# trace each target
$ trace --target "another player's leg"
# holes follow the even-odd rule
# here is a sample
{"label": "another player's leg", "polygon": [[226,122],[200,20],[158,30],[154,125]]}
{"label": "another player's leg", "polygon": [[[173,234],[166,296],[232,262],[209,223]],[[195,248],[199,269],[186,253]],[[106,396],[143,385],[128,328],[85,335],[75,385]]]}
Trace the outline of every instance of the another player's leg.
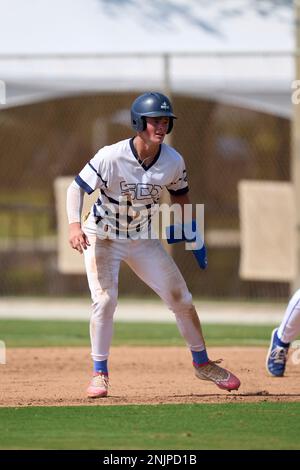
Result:
{"label": "another player's leg", "polygon": [[300,290],[299,288],[290,300],[287,307],[282,321],[279,328],[275,328],[272,332],[270,346],[267,354],[266,363],[266,367],[269,374],[276,377],[282,377],[285,371],[289,348],[290,344],[297,336],[300,332]]}
{"label": "another player's leg", "polygon": [[201,379],[214,382],[218,387],[229,391],[238,389],[240,385],[240,380],[230,372],[222,368],[208,358],[205,344],[199,319],[192,301],[192,297],[180,272],[174,261],[166,252],[158,240],[141,240],[132,243],[131,252],[131,256],[126,260],[135,273],[158,294],[167,305],[174,312],[179,331],[184,338],[191,352],[196,376]]}
{"label": "another player's leg", "polygon": [[98,398],[107,396],[109,383],[108,368],[107,364],[111,342],[113,334],[113,316],[117,304],[118,286],[118,277],[120,262],[122,254],[116,241],[102,240],[89,236],[91,246],[85,251],[85,262],[87,274],[92,300],[92,312],[90,320],[90,334],[93,364],[93,376],[87,391],[88,398]]}

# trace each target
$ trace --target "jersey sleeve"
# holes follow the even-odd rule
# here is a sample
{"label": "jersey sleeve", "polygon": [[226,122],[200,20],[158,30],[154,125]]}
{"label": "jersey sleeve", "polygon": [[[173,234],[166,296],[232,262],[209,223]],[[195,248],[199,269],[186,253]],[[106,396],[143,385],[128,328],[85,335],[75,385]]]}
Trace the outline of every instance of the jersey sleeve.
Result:
{"label": "jersey sleeve", "polygon": [[109,167],[108,162],[104,155],[101,149],[85,166],[75,178],[76,183],[87,193],[89,194],[93,193],[96,189],[103,189],[108,187],[109,173]]}
{"label": "jersey sleeve", "polygon": [[189,190],[186,171],[185,164],[183,158],[180,156],[172,182],[166,186],[167,189],[171,195],[179,195],[186,194]]}

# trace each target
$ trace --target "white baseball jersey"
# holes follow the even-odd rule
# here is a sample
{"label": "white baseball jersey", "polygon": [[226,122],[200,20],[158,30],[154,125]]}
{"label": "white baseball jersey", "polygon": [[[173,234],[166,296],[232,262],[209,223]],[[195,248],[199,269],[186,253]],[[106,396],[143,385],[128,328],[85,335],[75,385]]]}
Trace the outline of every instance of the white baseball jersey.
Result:
{"label": "white baseball jersey", "polygon": [[158,153],[148,166],[140,160],[133,144],[133,138],[124,140],[112,145],[103,147],[97,153],[83,169],[75,179],[76,183],[86,192],[90,194],[98,188],[100,191],[99,198],[93,206],[88,222],[89,229],[97,230],[98,235],[109,238],[109,234],[119,237],[128,237],[128,233],[133,229],[137,232],[143,232],[150,227],[151,218],[158,203],[164,186],[172,195],[181,195],[189,192],[184,161],[182,157],[175,149],[164,143],[159,146]]}

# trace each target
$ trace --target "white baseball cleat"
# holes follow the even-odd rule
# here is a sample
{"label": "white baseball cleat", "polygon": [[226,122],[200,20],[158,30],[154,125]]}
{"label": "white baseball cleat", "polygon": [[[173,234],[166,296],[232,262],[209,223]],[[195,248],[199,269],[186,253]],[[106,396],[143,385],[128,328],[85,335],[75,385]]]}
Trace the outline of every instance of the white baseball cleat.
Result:
{"label": "white baseball cleat", "polygon": [[87,394],[88,398],[97,398],[106,397],[108,393],[109,380],[107,374],[99,373],[94,373],[94,375],[87,390]]}
{"label": "white baseball cleat", "polygon": [[207,364],[200,365],[193,363],[195,369],[195,373],[196,377],[202,380],[212,381],[214,383],[220,388],[228,391],[237,390],[240,386],[240,380],[233,374],[229,371],[223,368],[219,367],[216,363],[217,361],[209,361]]}
{"label": "white baseball cleat", "polygon": [[272,376],[278,377],[282,377],[285,371],[288,354],[289,349],[289,345],[287,342],[284,346],[281,341],[277,335],[278,330],[276,327],[272,332],[271,341],[266,360],[266,366],[268,373]]}

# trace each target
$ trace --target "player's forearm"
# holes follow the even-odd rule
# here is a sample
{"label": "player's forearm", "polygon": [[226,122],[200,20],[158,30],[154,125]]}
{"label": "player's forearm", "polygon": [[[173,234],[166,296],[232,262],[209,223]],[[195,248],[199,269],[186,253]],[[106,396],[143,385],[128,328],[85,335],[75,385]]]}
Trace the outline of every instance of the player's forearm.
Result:
{"label": "player's forearm", "polygon": [[81,224],[81,217],[84,195],[84,191],[79,187],[74,180],[68,188],[67,193],[67,200],[66,205],[69,224]]}
{"label": "player's forearm", "polygon": [[[184,210],[184,205],[191,204],[188,194],[183,194],[185,195],[177,196],[171,195],[171,204],[179,204],[181,207],[182,216],[184,216],[184,220],[182,220],[182,227],[180,224],[180,230],[175,234],[176,230],[176,225],[171,226],[167,228],[167,237],[168,243],[176,243],[179,241],[187,241],[190,237],[191,230],[194,232],[192,237],[196,236],[195,240],[190,245],[192,248],[193,253],[201,269],[207,269],[207,258],[206,249],[203,238],[201,234],[197,225],[195,214],[195,208],[193,207],[190,213],[189,212]],[[187,221],[186,217],[188,213],[188,219]],[[193,220],[189,220],[190,216]],[[185,233],[187,229],[188,234]]]}
{"label": "player's forearm", "polygon": [[180,204],[183,208],[184,204],[191,204],[191,202],[188,193],[181,195],[178,196],[170,194],[171,204]]}
{"label": "player's forearm", "polygon": [[[191,201],[188,194],[187,193],[185,194],[177,196],[175,195],[170,195],[171,204],[179,204],[181,207],[182,214],[184,214],[184,206],[186,205],[190,205],[191,203]],[[195,215],[195,211],[193,206],[192,211],[192,216],[194,219]]]}

